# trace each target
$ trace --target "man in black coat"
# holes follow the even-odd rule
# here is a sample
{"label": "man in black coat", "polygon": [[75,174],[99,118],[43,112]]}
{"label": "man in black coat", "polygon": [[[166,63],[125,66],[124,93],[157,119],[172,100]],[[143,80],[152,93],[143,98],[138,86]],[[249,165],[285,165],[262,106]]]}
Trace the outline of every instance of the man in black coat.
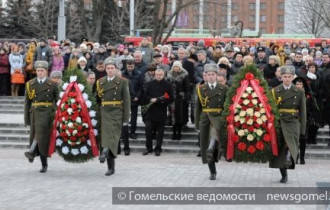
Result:
{"label": "man in black coat", "polygon": [[146,99],[149,103],[153,103],[150,107],[146,112],[145,130],[146,134],[146,149],[143,153],[144,156],[153,151],[152,146],[152,131],[156,128],[157,134],[157,138],[156,136],[157,142],[155,148],[155,155],[160,157],[161,149],[164,133],[168,104],[172,103],[174,99],[172,85],[168,81],[164,80],[165,74],[163,70],[157,69],[155,72],[155,77],[156,79],[148,83],[146,89]]}
{"label": "man in black coat", "polygon": [[136,137],[137,119],[138,107],[140,99],[141,99],[142,83],[142,78],[141,74],[135,67],[134,60],[127,60],[125,69],[127,69],[122,72],[122,76],[130,81],[132,85],[134,94],[132,95],[131,96],[131,117],[130,138],[134,139],[138,138]]}

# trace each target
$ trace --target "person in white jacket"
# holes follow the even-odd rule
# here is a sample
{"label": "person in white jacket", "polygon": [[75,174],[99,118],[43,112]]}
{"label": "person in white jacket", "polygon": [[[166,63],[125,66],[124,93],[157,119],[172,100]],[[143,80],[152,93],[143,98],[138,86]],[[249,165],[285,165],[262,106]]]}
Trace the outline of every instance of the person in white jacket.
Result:
{"label": "person in white jacket", "polygon": [[[23,56],[19,53],[19,49],[17,45],[15,45],[14,47],[13,45],[11,52],[9,56],[9,62],[11,67],[10,72],[11,76],[17,70],[18,70],[22,73],[24,63],[23,58]],[[21,84],[11,84],[11,95],[14,96],[18,96],[19,86]]]}

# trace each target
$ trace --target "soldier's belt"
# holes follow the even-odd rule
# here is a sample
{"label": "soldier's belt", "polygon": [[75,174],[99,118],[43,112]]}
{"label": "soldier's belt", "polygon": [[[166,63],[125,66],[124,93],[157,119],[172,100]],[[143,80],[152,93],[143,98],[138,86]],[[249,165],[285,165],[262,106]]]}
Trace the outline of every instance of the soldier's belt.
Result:
{"label": "soldier's belt", "polygon": [[219,113],[223,110],[220,108],[203,108],[202,112],[203,111],[205,113]]}
{"label": "soldier's belt", "polygon": [[102,106],[109,105],[121,105],[122,103],[122,101],[102,101],[101,105],[102,103]]}
{"label": "soldier's belt", "polygon": [[36,102],[31,104],[33,105],[31,106],[51,106],[54,104],[50,102]]}
{"label": "soldier's belt", "polygon": [[279,109],[279,112],[282,113],[299,113],[299,110],[293,109]]}

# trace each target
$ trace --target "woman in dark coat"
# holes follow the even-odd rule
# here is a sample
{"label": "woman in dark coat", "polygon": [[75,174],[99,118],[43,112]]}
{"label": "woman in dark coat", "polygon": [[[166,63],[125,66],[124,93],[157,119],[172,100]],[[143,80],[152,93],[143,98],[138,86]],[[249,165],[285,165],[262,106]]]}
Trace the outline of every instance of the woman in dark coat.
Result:
{"label": "woman in dark coat", "polygon": [[316,138],[319,127],[322,127],[323,122],[322,117],[323,103],[321,95],[322,96],[323,95],[324,85],[322,76],[318,71],[318,67],[316,63],[312,63],[308,65],[308,69],[306,81],[313,94],[313,102],[315,102],[315,108],[313,109],[311,114],[313,118],[312,119],[308,121],[310,125],[308,128],[308,136],[307,143],[310,144],[316,144]]}
{"label": "woman in dark coat", "polygon": [[271,55],[270,57],[269,55],[269,60],[267,65],[265,67],[263,71],[265,80],[269,83],[272,79],[276,78],[275,72],[279,66],[280,61],[279,57],[275,55]]}
{"label": "woman in dark coat", "polygon": [[190,101],[189,88],[189,83],[188,72],[184,69],[182,67],[182,62],[178,61],[173,62],[173,63],[171,71],[168,72],[167,76],[167,80],[172,84],[174,96],[174,103],[172,103],[171,108],[172,117],[175,119],[171,120],[174,122],[173,127],[173,132],[172,139],[175,140],[181,140],[181,132],[183,124],[187,124],[188,114],[188,110],[186,109],[189,99]]}

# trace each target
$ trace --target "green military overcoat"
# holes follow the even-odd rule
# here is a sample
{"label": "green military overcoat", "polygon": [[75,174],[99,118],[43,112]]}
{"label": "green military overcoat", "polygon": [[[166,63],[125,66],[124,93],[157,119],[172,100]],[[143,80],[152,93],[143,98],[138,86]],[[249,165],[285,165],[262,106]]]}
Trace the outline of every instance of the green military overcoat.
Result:
{"label": "green military overcoat", "polygon": [[[223,139],[220,139],[220,132],[224,132],[220,129],[223,127],[223,123],[221,119],[221,111],[223,110],[223,106],[225,101],[226,93],[228,89],[227,86],[224,86],[219,83],[218,82],[216,86],[212,91],[209,86],[206,82],[205,84],[201,85],[197,85],[196,90],[197,95],[195,113],[195,128],[200,131],[200,145],[202,160],[203,164],[207,163],[206,154],[210,141],[210,137],[211,127],[215,132],[215,136],[211,138],[215,138],[218,142],[218,148],[215,155],[214,159],[216,162],[219,160],[222,143]],[[212,109],[218,110],[220,111],[212,111]]]}
{"label": "green military overcoat", "polygon": [[[290,169],[294,169],[298,157],[299,149],[299,141],[300,135],[305,135],[306,123],[306,103],[305,94],[303,90],[299,89],[293,84],[289,90],[285,90],[282,84],[273,89],[272,92],[276,102],[278,103],[278,108],[280,115],[280,127],[281,129],[280,136],[278,136],[279,144],[278,142],[279,153],[278,157],[274,157],[270,162],[269,166],[272,168],[283,168],[286,166],[284,165],[286,158],[286,144],[289,149],[292,157],[293,158],[293,162]],[[294,110],[291,112],[286,110]]]}
{"label": "green military overcoat", "polygon": [[30,125],[30,146],[35,138],[38,143],[39,152],[44,156],[48,156],[48,151],[51,131],[55,113],[56,107],[56,103],[58,99],[58,94],[59,92],[58,85],[49,78],[48,78],[41,84],[34,78],[26,83],[25,103],[24,110],[24,117],[25,125]]}
{"label": "green military overcoat", "polygon": [[101,78],[97,81],[97,99],[99,106],[101,126],[100,130],[101,132],[101,146],[104,148],[109,148],[113,155],[117,157],[118,144],[120,139],[121,133],[122,125],[129,122],[130,112],[130,97],[128,80],[117,76],[116,75],[112,81],[108,81],[108,76]]}

